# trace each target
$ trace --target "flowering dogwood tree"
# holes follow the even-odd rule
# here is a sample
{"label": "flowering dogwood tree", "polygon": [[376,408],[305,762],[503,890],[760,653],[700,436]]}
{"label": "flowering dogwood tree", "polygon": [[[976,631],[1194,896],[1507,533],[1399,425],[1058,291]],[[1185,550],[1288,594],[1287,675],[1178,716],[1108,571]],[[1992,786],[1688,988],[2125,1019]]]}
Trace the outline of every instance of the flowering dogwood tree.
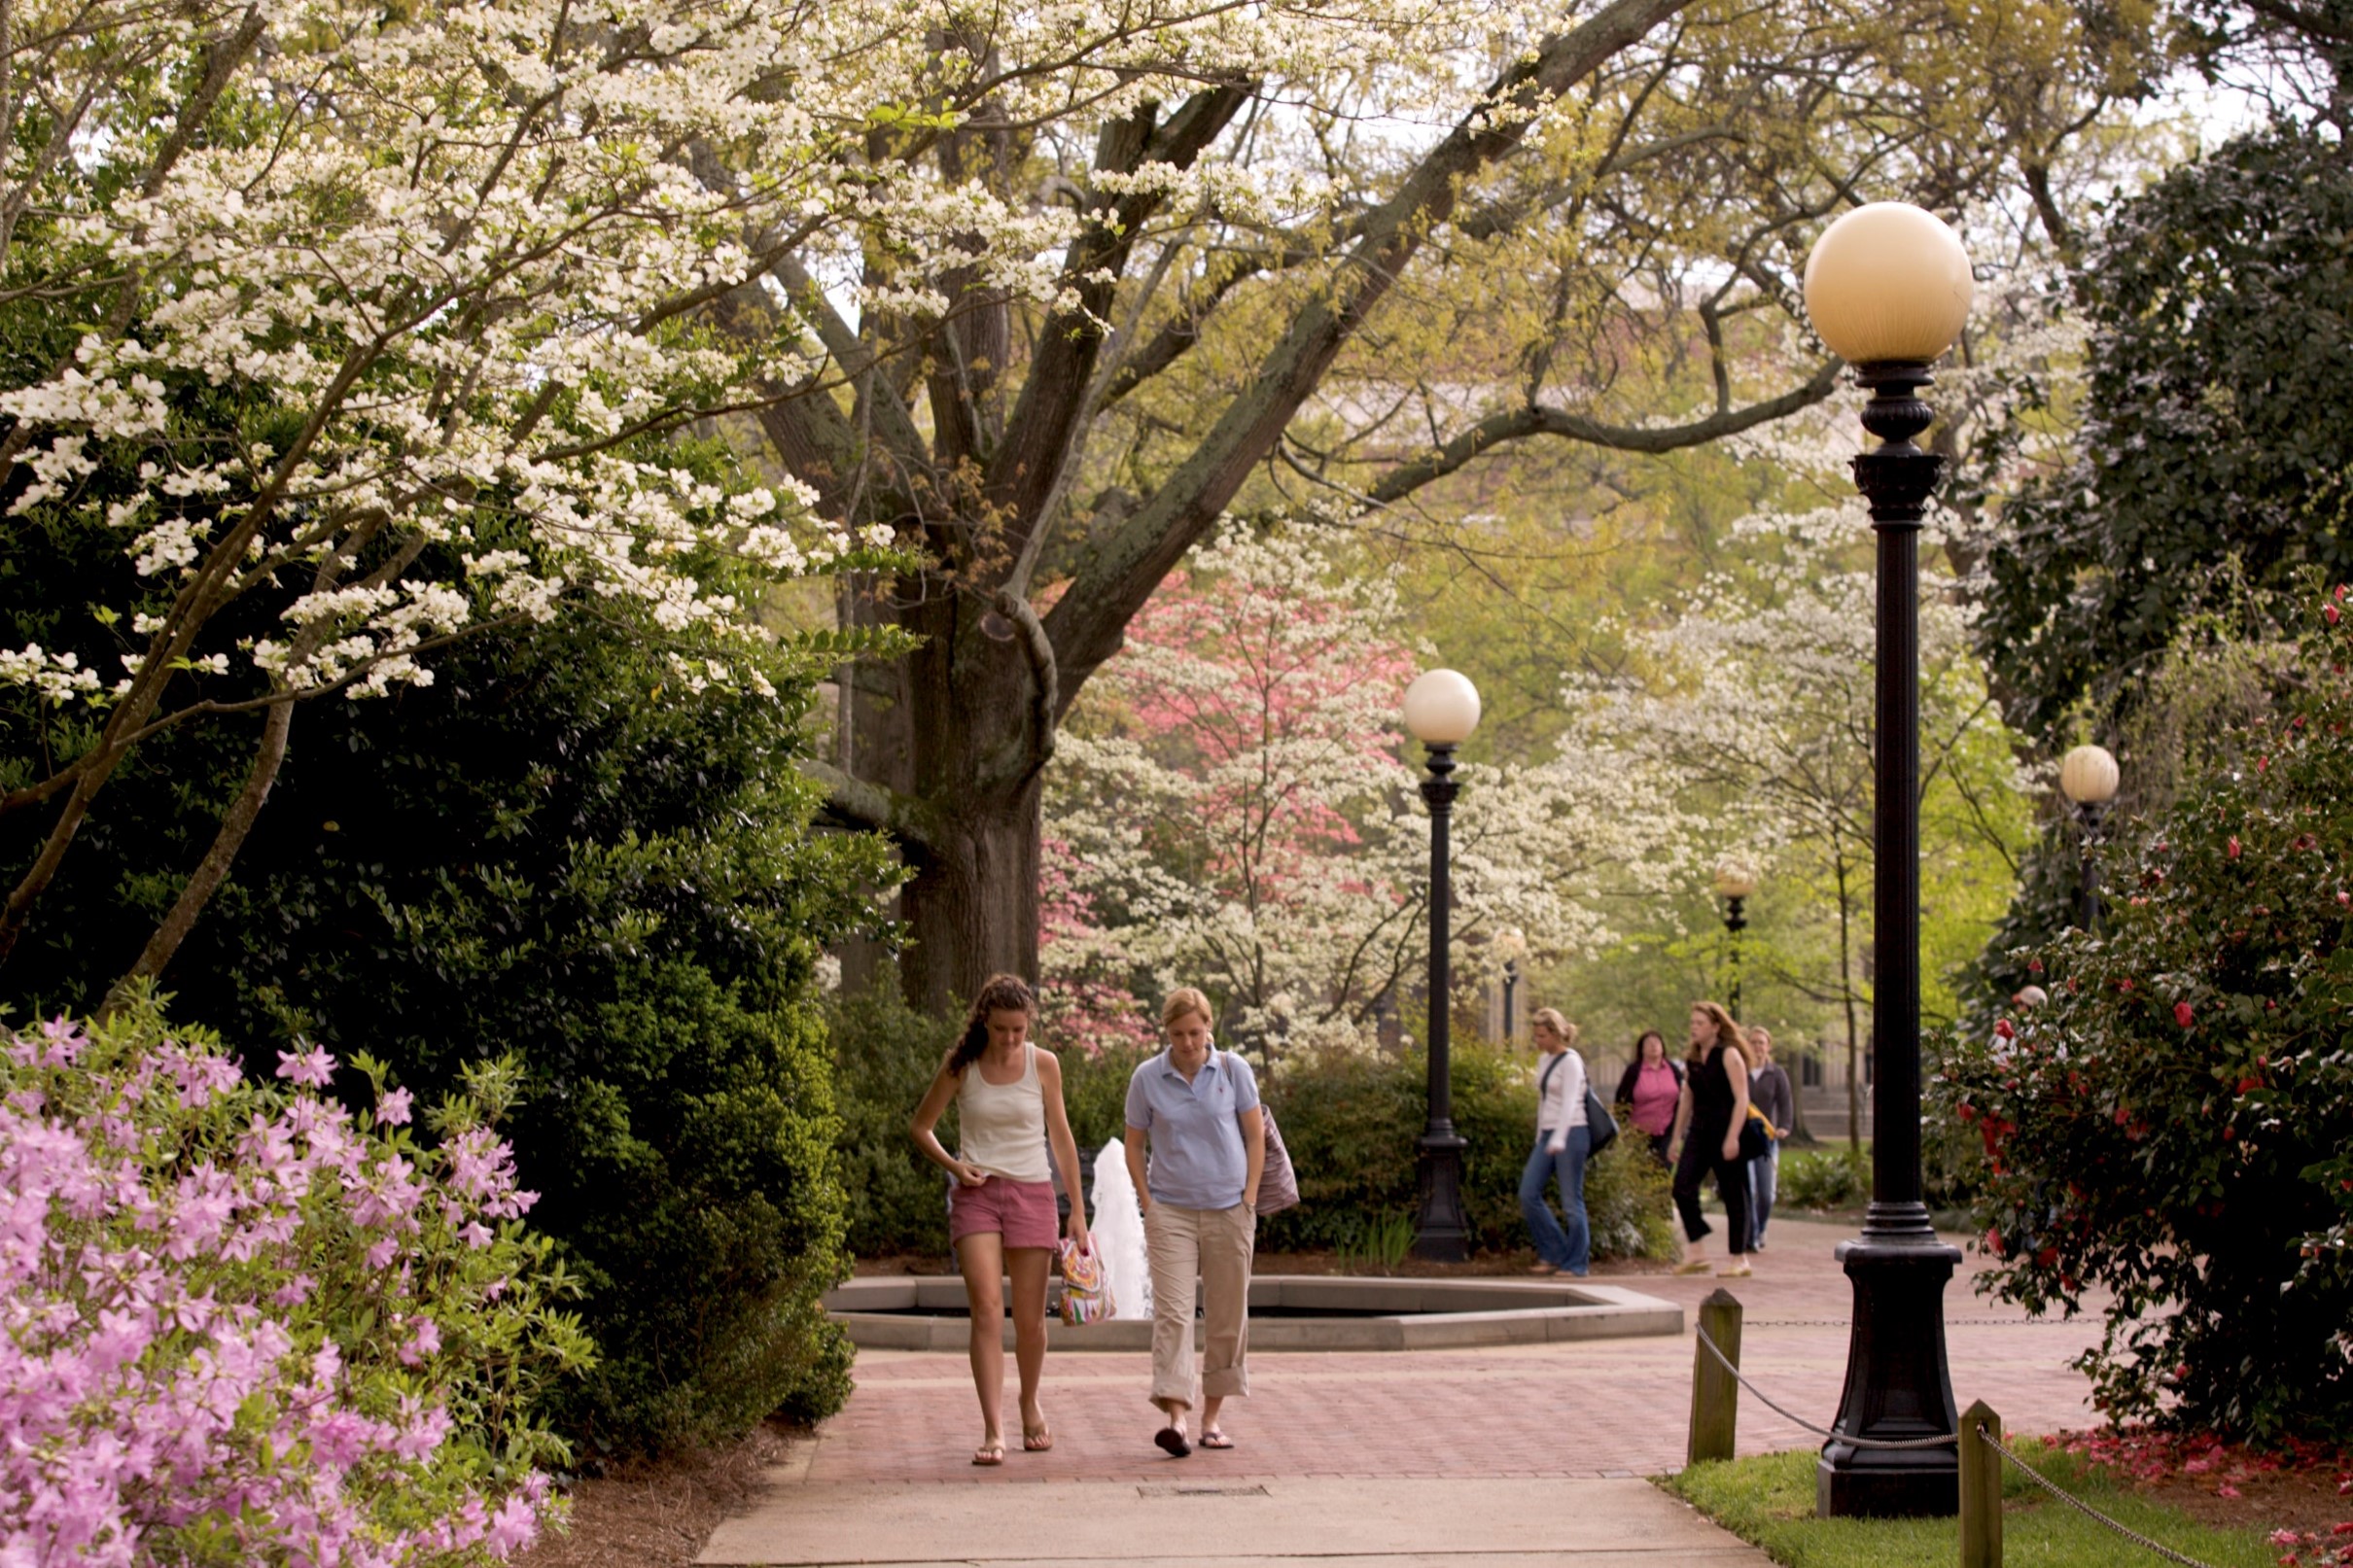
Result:
{"label": "flowering dogwood tree", "polygon": [[276,774],[299,700],[338,691],[362,697],[431,679],[431,651],[480,626],[547,620],[566,598],[642,603],[673,645],[679,682],[759,681],[749,581],[711,570],[730,556],[781,576],[853,557],[846,534],[812,522],[804,484],[748,476],[709,442],[697,453],[672,437],[694,422],[808,393],[819,365],[788,331],[755,327],[770,266],[835,224],[874,225],[918,270],[976,233],[1014,255],[1066,226],[935,190],[845,187],[841,148],[898,112],[929,50],[920,33],[864,14],[658,0],[650,6],[373,7],[325,0],[271,6],[65,0],[12,8],[0,36],[0,505],[15,559],[109,540],[117,562],[46,608],[45,635],[0,651],[19,766],[0,784],[0,815],[30,838],[0,911],[0,958],[10,951],[107,782],[141,742],[173,726],[249,716],[260,728],[249,780],[136,973],[154,973],[222,876]]}
{"label": "flowering dogwood tree", "polygon": [[[1863,967],[1873,869],[1876,597],[1867,520],[1858,503],[1750,518],[1736,527],[1739,557],[1706,579],[1668,621],[1620,628],[1633,659],[1620,677],[1572,676],[1567,686],[1574,721],[1563,747],[1580,752],[1668,759],[1689,784],[1688,804],[1707,817],[1714,846],[1775,863],[1777,879],[1806,889],[1793,905],[1810,904],[1829,923],[1826,963],[1785,964],[1780,978],[1835,1009],[1844,1024],[1849,1062],[1850,1127],[1859,1127],[1861,1012],[1869,994]],[[1971,642],[1972,614],[1949,575],[1931,565],[1922,571],[1919,619],[1920,755],[1927,892],[1930,900],[1968,900],[1989,923],[2008,897],[2010,857],[2023,838],[2027,787]],[[1969,845],[1992,846],[1990,878],[1980,878],[1987,860],[1960,852]]]}
{"label": "flowering dogwood tree", "polygon": [[91,1031],[62,1020],[9,1035],[0,1052],[0,1560],[16,1563],[257,1562],[450,1565],[504,1558],[528,1546],[558,1506],[542,1466],[564,1462],[567,1449],[528,1411],[544,1378],[591,1354],[576,1324],[550,1307],[564,1279],[518,1219],[532,1205],[488,1120],[514,1086],[509,1072],[478,1073],[474,1095],[443,1105],[431,1147],[411,1135],[412,1099],[365,1063],[380,1093],[363,1120],[317,1094],[336,1068],[322,1050],[282,1053],[279,1089],[250,1084],[213,1039],[165,1030],[150,1002]]}
{"label": "flowering dogwood tree", "polygon": [[[1361,1038],[1371,1015],[1404,989],[1427,951],[1428,820],[1397,725],[1403,691],[1418,668],[1389,576],[1347,571],[1304,535],[1229,532],[1202,550],[1147,606],[1067,737],[1049,784],[1049,873],[1055,877],[1042,959],[1053,984],[1203,984],[1246,1036],[1272,1046]],[[1658,769],[1590,770],[1565,757],[1541,767],[1465,767],[1455,842],[1456,930],[1475,947],[1482,932],[1517,924],[1540,951],[1587,950],[1604,939],[1603,895],[1634,886],[1663,886],[1690,834]]]}

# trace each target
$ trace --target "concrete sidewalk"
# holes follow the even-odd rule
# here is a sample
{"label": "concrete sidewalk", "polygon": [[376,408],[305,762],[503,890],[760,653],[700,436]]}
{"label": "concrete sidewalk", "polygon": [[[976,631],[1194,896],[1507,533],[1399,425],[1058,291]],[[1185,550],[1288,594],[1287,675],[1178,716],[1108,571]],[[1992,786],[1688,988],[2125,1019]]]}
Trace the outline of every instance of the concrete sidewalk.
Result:
{"label": "concrete sidewalk", "polygon": [[1220,1481],[1198,1471],[1158,1483],[1065,1481],[996,1487],[808,1482],[785,1478],[756,1511],[721,1524],[698,1560],[705,1564],[813,1565],[883,1562],[908,1568],[984,1563],[996,1568],[1068,1568],[1077,1564],[1147,1563],[1159,1568],[1235,1568],[1301,1561],[1384,1568],[1523,1568],[1553,1561],[1578,1568],[1763,1568],[1771,1560],[1643,1481],[1468,1480]]}

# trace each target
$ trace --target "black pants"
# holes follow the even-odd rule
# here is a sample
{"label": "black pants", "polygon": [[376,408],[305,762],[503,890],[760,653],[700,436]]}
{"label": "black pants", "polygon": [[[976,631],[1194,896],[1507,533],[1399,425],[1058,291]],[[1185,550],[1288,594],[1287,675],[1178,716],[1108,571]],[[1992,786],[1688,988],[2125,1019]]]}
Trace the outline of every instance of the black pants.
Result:
{"label": "black pants", "polygon": [[1720,1156],[1724,1132],[1720,1130],[1706,1137],[1696,1128],[1688,1135],[1675,1169],[1673,1195],[1688,1239],[1695,1242],[1710,1234],[1711,1229],[1701,1212],[1700,1192],[1703,1179],[1712,1170],[1728,1215],[1728,1244],[1733,1255],[1745,1254],[1750,1248],[1751,1233],[1748,1169],[1744,1160],[1723,1161]]}

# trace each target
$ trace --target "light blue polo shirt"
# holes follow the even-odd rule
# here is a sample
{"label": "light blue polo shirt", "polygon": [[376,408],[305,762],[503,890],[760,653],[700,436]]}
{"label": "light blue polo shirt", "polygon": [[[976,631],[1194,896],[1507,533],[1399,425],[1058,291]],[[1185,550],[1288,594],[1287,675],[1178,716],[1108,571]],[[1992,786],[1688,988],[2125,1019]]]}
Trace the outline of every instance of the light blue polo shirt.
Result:
{"label": "light blue polo shirt", "polygon": [[1126,1126],[1146,1130],[1150,1141],[1146,1184],[1153,1201],[1188,1208],[1228,1209],[1242,1202],[1247,1175],[1247,1153],[1236,1117],[1261,1104],[1249,1063],[1232,1053],[1213,1049],[1190,1083],[1174,1066],[1168,1050],[1141,1064],[1132,1075],[1125,1105]]}

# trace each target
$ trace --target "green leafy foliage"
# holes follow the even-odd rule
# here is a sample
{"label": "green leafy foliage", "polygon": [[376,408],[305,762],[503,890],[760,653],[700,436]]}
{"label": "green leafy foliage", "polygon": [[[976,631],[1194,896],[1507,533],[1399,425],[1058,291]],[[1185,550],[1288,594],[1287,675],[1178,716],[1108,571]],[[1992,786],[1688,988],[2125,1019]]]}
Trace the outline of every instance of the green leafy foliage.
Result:
{"label": "green leafy foliage", "polygon": [[2025,493],[2004,512],[2004,539],[1991,550],[1979,642],[2016,725],[2051,737],[2085,698],[2104,713],[2123,708],[2184,620],[2234,589],[2230,562],[2257,588],[2285,586],[2301,565],[2344,575],[2353,560],[2353,168],[2340,138],[2284,122],[2186,165],[2120,207],[2072,283],[2093,334],[2079,462]]}
{"label": "green leafy foliage", "polygon": [[1842,1208],[1868,1202],[1872,1176],[1866,1153],[1841,1145],[1809,1150],[1784,1146],[1780,1157],[1775,1200],[1777,1208],[1822,1210]]}
{"label": "green leafy foliage", "polygon": [[[1321,1051],[1288,1057],[1267,1089],[1300,1182],[1302,1204],[1262,1224],[1260,1247],[1277,1250],[1362,1245],[1363,1230],[1390,1214],[1418,1209],[1418,1145],[1426,1122],[1426,1059],[1419,1050],[1401,1054]],[[1455,1126],[1465,1138],[1464,1202],[1475,1249],[1517,1250],[1528,1244],[1517,1199],[1519,1177],[1534,1138],[1535,1083],[1528,1055],[1467,1041],[1452,1052],[1452,1090]],[[1671,1257],[1675,1245],[1669,1218],[1668,1178],[1638,1133],[1622,1137],[1587,1167],[1586,1200],[1596,1257]]]}
{"label": "green leafy foliage", "polygon": [[[445,654],[434,684],[371,703],[322,703],[304,711],[287,766],[232,874],[167,976],[181,1011],[255,1044],[257,1062],[293,1035],[383,1059],[423,1095],[444,1092],[475,1062],[511,1052],[523,1064],[523,1095],[509,1124],[524,1184],[544,1196],[534,1216],[586,1290],[580,1315],[604,1352],[600,1369],[550,1408],[588,1452],[623,1452],[739,1433],[775,1410],[824,1414],[847,1397],[848,1348],[818,1304],[844,1268],[831,1070],[813,977],[824,945],[871,920],[867,892],[892,877],[873,838],[811,832],[817,794],[792,772],[813,672],[780,661],[773,700],[720,690],[682,692],[658,633],[609,609],[529,634],[489,636]],[[10,971],[82,998],[99,993],[142,941],[153,908],[111,893],[156,876],[152,822],[187,840],[182,794],[225,787],[201,768],[178,784],[158,766],[111,791],[109,819],[56,890],[84,918],[57,942],[38,926]],[[207,750],[180,759],[235,765]]]}
{"label": "green leafy foliage", "polygon": [[2103,1343],[2085,1358],[2110,1413],[2200,1423],[2253,1441],[2353,1435],[2353,699],[2344,613],[2335,597],[2313,610],[2294,679],[2270,714],[2240,726],[2225,752],[2189,777],[2169,816],[2113,837],[2104,879],[2113,893],[2101,936],[2071,930],[2024,958],[2051,993],[2049,1005],[1950,1042],[1936,1095],[1946,1114],[1976,1129],[1985,1157],[1978,1215],[2002,1262],[1990,1278],[1998,1294],[2035,1308],[2078,1309],[2092,1284],[2113,1293]]}

